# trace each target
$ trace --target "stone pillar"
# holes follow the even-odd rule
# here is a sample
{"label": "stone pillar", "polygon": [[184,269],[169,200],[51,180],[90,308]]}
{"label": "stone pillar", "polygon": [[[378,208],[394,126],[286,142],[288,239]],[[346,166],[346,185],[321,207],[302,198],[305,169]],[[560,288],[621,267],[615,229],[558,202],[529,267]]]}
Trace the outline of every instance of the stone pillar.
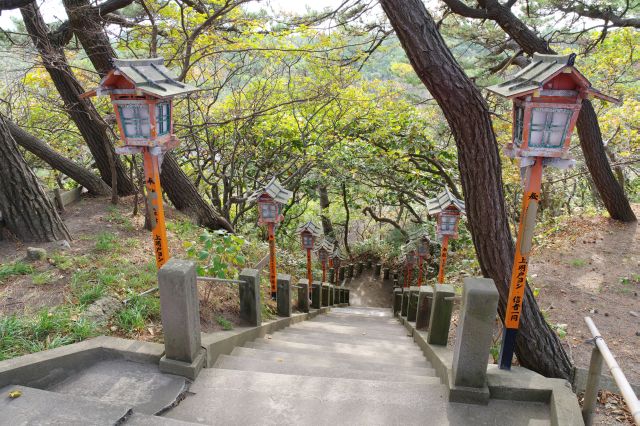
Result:
{"label": "stone pillar", "polygon": [[348,305],[350,305],[350,289],[345,289],[346,294],[345,298],[346,297],[345,303]]}
{"label": "stone pillar", "polygon": [[291,275],[279,274],[277,276],[277,312],[278,316],[289,317],[291,316],[292,307],[291,306]]}
{"label": "stone pillar", "polygon": [[335,281],[335,269],[333,268],[329,268],[328,271],[328,280],[330,283],[334,283]]}
{"label": "stone pillar", "polygon": [[347,268],[347,277],[348,279],[352,279],[354,276],[354,266],[353,264],[349,264]]}
{"label": "stone pillar", "polygon": [[357,275],[359,275],[363,272],[364,268],[364,262],[361,261],[357,263]]}
{"label": "stone pillar", "polygon": [[416,329],[421,330],[427,330],[429,326],[433,296],[434,291],[432,286],[422,285],[420,289],[418,297],[418,304],[416,320]]}
{"label": "stone pillar", "polygon": [[328,288],[329,295],[328,296],[328,304],[329,306],[333,306],[335,303],[335,287],[332,285],[331,284],[323,283],[323,286],[327,286]]}
{"label": "stone pillar", "polygon": [[385,280],[389,280],[390,278],[390,268],[383,268],[383,279]]}
{"label": "stone pillar", "polygon": [[335,285],[334,288],[334,304],[337,305],[341,303],[340,298],[340,290],[339,286]]}
{"label": "stone pillar", "polygon": [[345,275],[346,269],[345,267],[340,267],[338,271],[338,277],[340,282],[341,282],[345,279]]}
{"label": "stone pillar", "polygon": [[373,261],[370,259],[368,259],[366,263],[366,266],[369,270],[372,266]]}
{"label": "stone pillar", "polygon": [[394,316],[398,316],[400,314],[402,305],[402,289],[398,287],[396,287],[395,289],[394,287],[393,298],[393,314]]}
{"label": "stone pillar", "polygon": [[393,274],[393,279],[397,281],[399,280],[399,276],[398,272],[394,271]]}
{"label": "stone pillar", "polygon": [[186,377],[192,380],[198,375],[204,364],[206,354],[201,345],[201,336],[198,291],[196,281],[196,271],[194,262],[171,258],[158,272],[158,280],[160,299],[160,310],[164,336],[165,348],[165,354],[160,361],[159,366],[161,371]]}
{"label": "stone pillar", "polygon": [[437,284],[435,289],[428,336],[428,344],[441,345],[445,346],[447,343],[450,324],[453,305],[453,300],[445,300],[455,296],[455,291],[452,285],[442,284]]}
{"label": "stone pillar", "polygon": [[394,279],[393,283],[393,287],[396,288],[400,288],[400,287],[399,283],[397,279]]}
{"label": "stone pillar", "polygon": [[409,289],[409,297],[408,301],[407,320],[411,322],[416,321],[416,317],[418,301],[418,297],[419,287],[417,286],[411,286]]}
{"label": "stone pillar", "polygon": [[312,285],[312,295],[311,304],[312,308],[316,309],[320,309],[320,307],[324,305],[322,305],[322,286],[320,282],[313,282]]}
{"label": "stone pillar", "polygon": [[298,311],[305,313],[309,312],[309,296],[308,292],[309,292],[308,280],[302,279],[298,281],[297,293],[298,295]]}
{"label": "stone pillar", "polygon": [[407,286],[406,288],[402,288],[403,292],[402,295],[401,316],[406,317],[408,313],[409,290]]}
{"label": "stone pillar", "polygon": [[252,326],[257,326],[261,325],[261,311],[260,288],[260,278],[259,271],[252,269],[243,269],[240,274],[240,280],[244,282],[239,285],[240,313],[240,319]]}
{"label": "stone pillar", "polygon": [[486,387],[487,362],[492,342],[492,334],[495,323],[499,294],[492,279],[467,277],[464,281],[460,319],[457,326],[452,367],[454,385],[463,387],[482,388]]}
{"label": "stone pillar", "polygon": [[340,303],[342,304],[346,303],[346,289],[342,287],[340,289]]}
{"label": "stone pillar", "polygon": [[321,285],[320,283],[321,289],[321,306],[325,307],[330,305],[329,287],[323,283]]}
{"label": "stone pillar", "polygon": [[382,265],[379,263],[377,263],[375,267],[375,269],[374,274],[376,278],[379,278],[381,273]]}

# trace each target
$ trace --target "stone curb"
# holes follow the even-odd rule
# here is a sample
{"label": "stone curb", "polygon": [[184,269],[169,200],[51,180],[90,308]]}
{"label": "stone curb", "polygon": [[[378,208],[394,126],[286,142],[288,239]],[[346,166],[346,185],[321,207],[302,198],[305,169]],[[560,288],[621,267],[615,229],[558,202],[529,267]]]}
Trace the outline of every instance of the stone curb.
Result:
{"label": "stone curb", "polygon": [[164,352],[164,345],[156,343],[131,340],[107,336],[100,336],[80,342],[14,358],[0,362],[0,388],[12,384],[19,384],[24,386],[41,388],[57,382],[62,378],[68,376],[69,372],[78,371],[88,367],[98,361],[109,359],[120,358],[137,362],[158,364]]}
{"label": "stone curb", "polygon": [[[557,426],[584,426],[580,408],[576,395],[571,391],[571,386],[566,380],[546,378],[530,370],[520,367],[513,367],[511,371],[500,370],[497,365],[489,365],[487,372],[487,382],[490,398],[503,400],[537,402],[549,403],[551,425]],[[432,365],[438,376],[449,390],[451,396],[454,400],[457,394],[464,397],[468,389],[459,389],[453,386],[452,371],[453,352],[445,346],[432,345],[427,343],[428,332],[415,330],[415,323],[408,322],[405,318],[399,317],[401,322],[413,337],[416,342]]]}

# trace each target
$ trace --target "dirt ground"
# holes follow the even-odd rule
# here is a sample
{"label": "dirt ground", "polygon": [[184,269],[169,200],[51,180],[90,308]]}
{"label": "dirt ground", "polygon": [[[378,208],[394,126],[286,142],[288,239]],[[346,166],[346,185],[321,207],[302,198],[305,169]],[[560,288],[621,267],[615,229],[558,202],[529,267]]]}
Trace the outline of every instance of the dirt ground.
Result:
{"label": "dirt ground", "polygon": [[[592,337],[584,321],[585,316],[591,317],[629,381],[636,385],[640,384],[640,229],[638,223],[624,224],[602,217],[585,217],[577,216],[571,218],[547,238],[541,237],[531,261],[529,273],[533,286],[539,289],[538,302],[551,324],[566,330],[566,335],[563,339],[566,348],[577,367],[588,368],[592,347],[584,341]],[[618,408],[613,395],[608,401],[605,395],[600,410],[615,412]],[[596,424],[617,424],[614,416],[599,417]],[[636,216],[640,217],[640,204],[633,205]],[[608,374],[607,368],[603,365],[603,374]]]}

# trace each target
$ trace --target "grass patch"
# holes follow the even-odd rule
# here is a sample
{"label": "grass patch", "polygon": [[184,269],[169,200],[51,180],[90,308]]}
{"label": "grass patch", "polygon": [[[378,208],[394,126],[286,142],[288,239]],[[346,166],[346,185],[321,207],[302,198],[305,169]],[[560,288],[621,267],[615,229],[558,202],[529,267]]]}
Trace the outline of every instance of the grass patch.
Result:
{"label": "grass patch", "polygon": [[158,297],[148,296],[142,296],[134,295],[129,301],[125,307],[116,314],[114,324],[123,332],[127,334],[133,334],[143,330],[148,322],[159,319],[160,315],[160,306]]}
{"label": "grass patch", "polygon": [[51,263],[57,268],[62,271],[68,271],[73,267],[74,263],[73,259],[69,256],[62,253],[56,252],[51,255]]}
{"label": "grass patch", "polygon": [[11,276],[18,275],[28,275],[34,272],[34,268],[30,265],[21,261],[17,261],[12,263],[0,265],[0,281]]}
{"label": "grass patch", "polygon": [[115,234],[107,232],[103,232],[98,234],[96,240],[95,249],[98,251],[105,252],[110,251],[114,251],[119,248],[118,238]]}
{"label": "grass patch", "polygon": [[571,266],[576,267],[584,267],[587,263],[587,261],[583,259],[572,259],[570,262]]}
{"label": "grass patch", "polygon": [[15,315],[0,317],[0,360],[7,359],[26,354],[53,348],[80,341],[96,334],[96,325],[84,320],[77,320],[73,310],[67,307],[62,307],[50,310],[45,309],[30,317],[26,316],[20,317]]}
{"label": "grass patch", "polygon": [[233,324],[225,318],[223,316],[219,316],[216,318],[216,322],[224,329],[222,330],[232,330],[233,328]]}
{"label": "grass patch", "polygon": [[34,285],[46,285],[51,283],[55,281],[56,277],[54,273],[50,271],[46,271],[46,272],[39,273],[32,275],[32,281]]}

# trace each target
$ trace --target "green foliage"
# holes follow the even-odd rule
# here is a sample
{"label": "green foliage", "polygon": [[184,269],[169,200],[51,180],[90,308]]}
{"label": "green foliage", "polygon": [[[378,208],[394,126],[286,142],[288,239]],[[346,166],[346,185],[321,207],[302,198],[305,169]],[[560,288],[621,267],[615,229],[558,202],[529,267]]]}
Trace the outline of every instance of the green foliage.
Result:
{"label": "green foliage", "polygon": [[143,330],[148,322],[159,319],[160,313],[160,306],[158,297],[133,295],[129,300],[125,307],[118,312],[115,317],[115,324],[119,329],[128,334],[132,334]]}
{"label": "green foliage", "polygon": [[17,356],[49,349],[83,340],[96,334],[96,326],[88,321],[78,319],[72,308],[62,307],[49,310],[45,309],[40,311],[33,317],[11,315],[0,317],[0,360],[7,359]]}
{"label": "green foliage", "polygon": [[198,274],[204,276],[210,276],[220,278],[233,278],[237,276],[237,269],[245,264],[246,260],[241,251],[246,240],[236,235],[234,235],[222,230],[212,232],[206,231],[199,236],[198,242],[186,242],[184,245],[187,250],[188,256],[194,259],[198,262]]}
{"label": "green foliage", "polygon": [[224,329],[222,330],[232,330],[233,328],[233,324],[225,318],[223,316],[219,316],[216,318],[216,322]]}
{"label": "green foliage", "polygon": [[579,267],[584,267],[587,263],[587,261],[586,260],[577,258],[578,259],[572,259],[570,262],[571,266],[581,268]]}
{"label": "green foliage", "polygon": [[105,252],[112,251],[116,250],[119,246],[118,240],[119,240],[118,236],[113,233],[105,232],[101,232],[96,238],[95,249],[98,251]]}
{"label": "green foliage", "polygon": [[32,281],[34,285],[45,285],[50,283],[54,281],[55,279],[55,275],[53,272],[49,271],[45,271],[45,272],[33,274],[32,277]]}
{"label": "green foliage", "polygon": [[34,272],[34,267],[21,261],[17,261],[12,263],[6,264],[0,264],[0,281],[11,276],[18,275],[28,275]]}

